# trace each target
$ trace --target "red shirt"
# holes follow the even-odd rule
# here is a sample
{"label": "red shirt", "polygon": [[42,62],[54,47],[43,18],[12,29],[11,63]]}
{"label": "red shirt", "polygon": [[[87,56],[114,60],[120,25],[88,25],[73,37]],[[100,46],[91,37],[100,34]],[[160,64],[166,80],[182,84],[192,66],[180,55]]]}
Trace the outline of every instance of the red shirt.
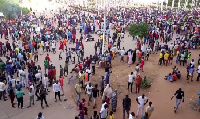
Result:
{"label": "red shirt", "polygon": [[49,61],[51,61],[49,56],[46,56],[46,59]]}
{"label": "red shirt", "polygon": [[79,69],[82,70],[83,68],[82,64],[78,64]]}
{"label": "red shirt", "polygon": [[63,75],[60,79],[60,86],[63,86],[64,81],[63,83],[64,79],[64,78]]}
{"label": "red shirt", "polygon": [[139,85],[141,85],[142,79],[140,76],[137,76],[136,80],[136,84]]}

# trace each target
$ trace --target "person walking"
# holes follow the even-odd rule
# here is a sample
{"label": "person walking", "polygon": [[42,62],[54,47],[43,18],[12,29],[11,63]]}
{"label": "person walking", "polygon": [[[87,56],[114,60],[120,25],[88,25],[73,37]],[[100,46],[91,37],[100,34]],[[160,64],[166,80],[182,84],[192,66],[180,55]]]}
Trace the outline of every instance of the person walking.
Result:
{"label": "person walking", "polygon": [[133,79],[134,75],[133,77],[133,72],[130,72],[132,73],[128,75],[128,79],[129,77],[128,82],[128,92],[129,90],[129,86],[131,89],[131,94],[132,92]]}
{"label": "person walking", "polygon": [[197,75],[197,80],[195,81],[199,81],[200,75],[200,64],[197,69],[198,77]]}
{"label": "person walking", "polygon": [[9,87],[7,89],[8,95],[10,98],[13,109],[14,108],[16,107],[14,106],[15,104],[14,105],[15,93],[13,89],[16,87],[13,88],[12,85],[12,83],[9,83]]}
{"label": "person walking", "polygon": [[60,96],[60,84],[58,83],[58,79],[53,85],[53,91],[55,94],[55,102],[57,102],[57,97],[56,99],[57,95],[58,95],[59,100],[61,101]]}
{"label": "person walking", "polygon": [[18,108],[19,108],[21,104],[21,109],[23,109],[23,95],[25,95],[24,92],[25,91],[23,91],[19,88],[18,88],[15,94],[17,99],[18,104]]}
{"label": "person walking", "polygon": [[181,99],[183,103],[184,101],[184,90],[183,92],[181,88],[179,88],[172,97],[171,100],[172,100],[175,95],[176,97],[176,107],[174,107],[174,111],[176,114],[176,112],[181,101]]}
{"label": "person walking", "polygon": [[131,105],[131,100],[127,94],[125,97],[126,98],[124,98],[122,103],[123,107],[123,119],[125,119],[125,110],[127,114],[127,116],[129,116],[129,112]]}
{"label": "person walking", "polygon": [[64,83],[64,76],[61,75],[60,78],[59,83],[60,81],[60,89],[61,89],[63,94],[60,96],[64,96],[64,87],[63,89]]}
{"label": "person walking", "polygon": [[140,75],[140,74],[139,72],[136,78],[136,94],[139,93],[140,89],[140,84],[141,86],[142,79]]}
{"label": "person walking", "polygon": [[101,108],[100,114],[100,118],[102,119],[106,119],[108,115],[108,105],[106,103],[102,109]]}
{"label": "person walking", "polygon": [[47,92],[46,89],[45,89],[43,84],[41,84],[40,90],[40,94],[41,104],[41,108],[44,109],[43,104],[43,100],[45,103],[47,108],[48,107],[49,107],[47,102],[46,99]]}
{"label": "person walking", "polygon": [[112,95],[111,99],[111,103],[112,111],[115,112],[116,112],[117,104],[117,98],[118,100],[117,96],[118,94],[117,93],[117,89],[115,89]]}
{"label": "person walking", "polygon": [[136,100],[138,104],[138,108],[136,118],[138,117],[140,110],[142,110],[142,117],[144,113],[144,107],[148,101],[148,99],[149,98],[145,97],[144,93],[143,95],[138,97],[137,99],[136,97]]}
{"label": "person walking", "polygon": [[150,118],[151,115],[154,110],[154,107],[152,106],[152,102],[149,102],[149,106],[146,107],[146,113],[148,114],[148,118]]}
{"label": "person walking", "polygon": [[88,96],[88,106],[91,104],[89,103],[93,101],[91,99],[92,97],[92,92],[93,86],[92,88],[91,83],[90,83],[86,86],[85,91],[87,92],[85,92]]}

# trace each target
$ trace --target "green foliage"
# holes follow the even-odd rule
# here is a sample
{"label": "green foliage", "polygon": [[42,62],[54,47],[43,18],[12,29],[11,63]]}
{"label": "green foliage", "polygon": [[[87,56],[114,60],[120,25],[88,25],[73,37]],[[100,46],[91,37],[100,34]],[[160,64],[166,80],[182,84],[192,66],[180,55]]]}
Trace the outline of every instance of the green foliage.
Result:
{"label": "green foliage", "polygon": [[148,33],[147,33],[150,29],[150,25],[144,22],[141,23],[131,24],[128,29],[130,35],[133,37],[137,36],[141,38],[147,37]]}
{"label": "green foliage", "polygon": [[146,78],[146,75],[142,80],[141,86],[139,86],[143,88],[147,88],[151,87],[150,81]]}
{"label": "green foliage", "polygon": [[18,2],[20,1],[16,0],[0,0],[0,12],[2,12],[7,19],[12,19],[16,17],[18,13],[19,15],[22,8],[22,12],[24,15],[25,15],[29,13],[31,11],[26,8],[23,8],[20,7]]}

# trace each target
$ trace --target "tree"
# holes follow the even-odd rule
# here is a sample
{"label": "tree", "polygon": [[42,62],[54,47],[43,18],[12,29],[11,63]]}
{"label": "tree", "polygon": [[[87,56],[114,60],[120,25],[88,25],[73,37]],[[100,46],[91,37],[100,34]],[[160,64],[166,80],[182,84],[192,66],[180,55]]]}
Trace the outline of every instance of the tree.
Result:
{"label": "tree", "polygon": [[150,25],[144,22],[141,23],[131,24],[128,29],[129,33],[133,38],[137,36],[142,39],[143,38],[148,36],[148,32],[150,29]]}

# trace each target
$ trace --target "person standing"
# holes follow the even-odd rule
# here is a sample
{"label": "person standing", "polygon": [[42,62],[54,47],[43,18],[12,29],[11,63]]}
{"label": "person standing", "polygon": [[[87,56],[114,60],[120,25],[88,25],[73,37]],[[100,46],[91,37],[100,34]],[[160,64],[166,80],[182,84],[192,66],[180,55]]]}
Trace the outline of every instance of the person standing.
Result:
{"label": "person standing", "polygon": [[95,86],[92,90],[92,94],[94,99],[94,104],[93,109],[96,108],[96,103],[97,95],[99,98],[99,94],[98,85],[96,83]]}
{"label": "person standing", "polygon": [[5,102],[6,100],[6,98],[4,94],[5,87],[6,89],[4,82],[3,83],[2,79],[0,79],[0,100],[1,100],[2,95]]}
{"label": "person standing", "polygon": [[183,103],[184,101],[184,90],[183,92],[181,88],[179,88],[172,97],[171,100],[172,100],[175,95],[176,97],[176,107],[174,107],[174,111],[176,114],[176,112],[181,101],[181,99]]}
{"label": "person standing", "polygon": [[[66,76],[68,75],[68,66],[68,61],[65,61],[64,71],[64,76]],[[65,75],[66,72],[67,74],[67,75]]]}
{"label": "person standing", "polygon": [[40,94],[41,104],[41,108],[44,109],[43,104],[43,100],[45,103],[47,108],[48,107],[49,107],[47,102],[46,99],[47,92],[46,89],[45,89],[43,84],[41,84],[40,90]]}
{"label": "person standing", "polygon": [[[34,105],[34,94],[32,87],[31,89],[30,87],[29,92],[29,102],[30,102],[28,107],[27,108],[31,107],[31,103]],[[32,103],[32,102],[33,102],[33,103]]]}
{"label": "person standing", "polygon": [[112,95],[111,100],[112,111],[115,112],[116,112],[117,104],[117,97],[118,93],[117,95],[117,89],[115,89]]}
{"label": "person standing", "polygon": [[133,79],[133,73],[132,71],[130,75],[128,75],[129,80],[128,78],[128,92],[129,90],[129,85],[131,88],[131,94],[132,92]]}
{"label": "person standing", "polygon": [[55,102],[57,102],[57,97],[56,99],[57,95],[58,95],[59,100],[61,101],[60,96],[60,84],[58,83],[58,79],[53,85],[53,91],[55,94]]}
{"label": "person standing", "polygon": [[60,82],[59,80],[60,84],[60,87],[62,91],[63,94],[60,96],[64,96],[64,87],[63,89],[64,81],[64,76],[60,76]]}
{"label": "person standing", "polygon": [[106,119],[108,115],[108,105],[106,103],[102,109],[101,108],[100,114],[100,118],[102,119]]}
{"label": "person standing", "polygon": [[77,94],[77,98],[76,102],[77,106],[80,102],[81,90],[81,82],[79,80],[79,83],[75,85],[75,90]]}
{"label": "person standing", "polygon": [[129,112],[131,105],[131,100],[127,94],[125,97],[126,98],[124,98],[122,103],[123,107],[123,119],[125,119],[125,110],[127,112],[127,116],[129,116]]}
{"label": "person standing", "polygon": [[136,93],[139,93],[140,89],[140,84],[141,86],[142,79],[140,75],[140,74],[139,72],[136,78]]}
{"label": "person standing", "polygon": [[154,110],[154,107],[152,106],[152,102],[149,102],[149,106],[146,107],[146,113],[148,114],[148,118],[150,118],[151,115]]}
{"label": "person standing", "polygon": [[136,118],[138,117],[140,110],[142,110],[142,117],[144,113],[144,107],[148,101],[148,99],[149,98],[145,97],[144,93],[143,95],[138,97],[137,99],[136,97],[136,100],[138,104],[138,108]]}
{"label": "person standing", "polygon": [[47,73],[46,75],[45,73],[43,81],[44,82],[44,86],[49,93],[48,87],[48,83],[49,84]]}
{"label": "person standing", "polygon": [[25,95],[24,92],[25,91],[23,91],[19,88],[18,88],[15,94],[17,99],[18,104],[18,108],[19,108],[21,104],[21,109],[23,109],[23,95]]}
{"label": "person standing", "polygon": [[44,64],[45,70],[44,68],[45,71],[45,75],[46,73],[47,68],[48,70],[49,64],[49,60],[46,58],[45,57]]}
{"label": "person standing", "polygon": [[92,95],[92,91],[93,87],[92,88],[91,83],[90,83],[86,86],[85,91],[86,91],[85,94],[86,92],[88,96],[88,107],[90,103],[89,102],[91,102]]}
{"label": "person standing", "polygon": [[94,58],[92,61],[92,73],[94,76],[95,72],[95,67],[96,63]]}

